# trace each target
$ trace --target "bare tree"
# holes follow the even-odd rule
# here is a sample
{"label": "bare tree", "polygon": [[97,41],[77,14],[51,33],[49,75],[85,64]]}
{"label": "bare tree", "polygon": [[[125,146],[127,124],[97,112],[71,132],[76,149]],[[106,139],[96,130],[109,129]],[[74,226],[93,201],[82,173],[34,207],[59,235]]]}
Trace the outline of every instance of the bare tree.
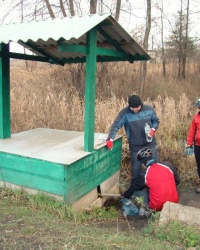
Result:
{"label": "bare tree", "polygon": [[59,0],[61,9],[62,12],[64,17],[68,16],[67,15],[65,10],[64,5],[62,0]]}
{"label": "bare tree", "polygon": [[189,18],[189,8],[190,2],[191,1],[187,0],[187,7],[186,22],[185,35],[184,39],[183,54],[183,63],[182,74],[182,78],[184,78],[185,80],[186,76],[186,65],[187,55],[188,39],[188,34]]}
{"label": "bare tree", "polygon": [[117,0],[116,7],[115,18],[118,22],[120,13],[121,4],[121,0]]}
{"label": "bare tree", "polygon": [[182,6],[182,0],[181,1],[181,7],[179,15],[179,35],[178,33],[179,40],[178,38],[179,43],[178,58],[178,76],[179,78],[181,77],[182,59],[182,29],[183,31],[182,22],[183,15]]}
{"label": "bare tree", "polygon": [[[24,19],[23,21],[24,17],[24,1],[22,0],[20,0],[21,6],[21,21],[23,24]],[[29,61],[25,60],[26,69],[28,69],[28,62]],[[24,54],[26,54],[26,51],[24,47],[23,48]]]}
{"label": "bare tree", "polygon": [[69,0],[70,12],[71,16],[75,16],[74,5],[74,4],[73,0]]}
{"label": "bare tree", "polygon": [[189,17],[189,8],[190,2],[191,1],[187,0],[187,5],[186,14],[187,15],[183,14],[183,4],[182,0],[181,1],[181,7],[179,15],[179,42],[178,40],[179,46],[178,56],[179,60],[178,71],[178,75],[180,79],[185,79],[186,77],[186,65],[187,55],[188,39],[188,35]]}
{"label": "bare tree", "polygon": [[[145,33],[143,45],[145,51],[148,51],[148,45],[149,35],[151,28],[151,0],[146,0],[147,4],[146,25]],[[141,63],[141,81],[139,94],[142,98],[143,95],[145,83],[146,74],[147,70],[147,62],[145,61]]]}
{"label": "bare tree", "polygon": [[162,52],[162,63],[163,71],[162,69],[163,73],[164,78],[166,75],[166,64],[165,55],[164,40],[164,32],[163,17],[163,0],[162,0],[161,13],[161,36]]}
{"label": "bare tree", "polygon": [[55,17],[55,15],[53,11],[49,2],[49,0],[45,0],[46,5],[49,13],[52,19],[56,18]]}
{"label": "bare tree", "polygon": [[97,0],[90,0],[90,14],[95,14],[96,12]]}

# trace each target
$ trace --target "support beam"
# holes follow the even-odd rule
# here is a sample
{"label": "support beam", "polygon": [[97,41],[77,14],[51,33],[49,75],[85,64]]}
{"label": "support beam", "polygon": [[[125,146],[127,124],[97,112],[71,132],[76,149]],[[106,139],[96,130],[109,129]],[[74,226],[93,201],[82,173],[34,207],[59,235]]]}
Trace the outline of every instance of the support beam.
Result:
{"label": "support beam", "polygon": [[4,52],[0,51],[0,57],[4,56],[5,57],[16,59],[26,60],[35,61],[46,62],[50,62],[50,60],[48,58],[41,56],[30,55],[21,53],[9,52],[5,53],[7,52]]}
{"label": "support beam", "polygon": [[124,56],[125,54],[127,60],[131,63],[135,60],[132,58],[132,56],[126,54],[126,52],[122,49],[121,45],[117,44],[119,43],[115,41],[100,27],[99,26],[98,30],[102,36],[103,35],[109,42],[110,43],[119,51],[123,53],[124,53]]}
{"label": "support beam", "polygon": [[[83,54],[87,54],[87,46],[81,45],[76,45],[60,44],[62,45],[58,45],[58,51],[65,52],[73,52]],[[109,56],[121,58],[125,58],[126,59],[125,55],[122,52],[115,50],[107,48],[103,48],[97,47],[96,55]]]}
{"label": "support beam", "polygon": [[38,48],[34,46],[29,42],[26,42],[20,41],[19,44],[27,48],[30,48],[34,51],[39,53],[45,57],[46,57],[50,60],[48,61],[53,60],[51,61],[57,64],[61,64],[60,65],[64,66],[64,63],[61,61],[60,61],[52,56],[51,55],[40,48]]}
{"label": "support beam", "polygon": [[[10,61],[8,57],[3,55],[0,59],[0,137],[1,139],[5,138],[9,138],[11,137],[10,120]],[[9,44],[0,43],[0,51],[8,53],[9,51]]]}
{"label": "support beam", "polygon": [[94,149],[94,141],[95,119],[95,110],[96,88],[96,61],[97,39],[97,32],[96,28],[93,28],[92,30],[87,33],[87,48],[88,46],[86,57],[86,76],[85,97],[85,106],[84,127],[84,151],[89,152],[93,151]]}

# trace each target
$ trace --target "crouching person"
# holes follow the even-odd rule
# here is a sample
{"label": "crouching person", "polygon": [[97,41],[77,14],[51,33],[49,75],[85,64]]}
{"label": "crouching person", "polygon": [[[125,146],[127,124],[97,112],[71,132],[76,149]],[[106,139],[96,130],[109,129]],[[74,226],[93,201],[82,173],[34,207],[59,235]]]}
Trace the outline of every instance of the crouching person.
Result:
{"label": "crouching person", "polygon": [[146,204],[148,204],[149,208],[153,210],[158,211],[162,210],[164,204],[168,201],[178,203],[179,198],[178,195],[177,186],[180,182],[180,180],[175,167],[169,162],[165,162],[157,163],[152,157],[152,153],[150,149],[146,147],[142,149],[137,153],[137,160],[141,162],[142,166],[138,176],[136,179],[132,178],[131,184],[129,188],[122,194],[122,198],[130,198],[132,195],[136,197],[143,197]]}

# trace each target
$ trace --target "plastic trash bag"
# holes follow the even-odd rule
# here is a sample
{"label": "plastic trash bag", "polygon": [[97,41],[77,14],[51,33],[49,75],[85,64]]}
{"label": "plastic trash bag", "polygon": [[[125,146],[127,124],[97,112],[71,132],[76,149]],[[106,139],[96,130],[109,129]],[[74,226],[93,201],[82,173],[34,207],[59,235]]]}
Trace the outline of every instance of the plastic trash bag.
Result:
{"label": "plastic trash bag", "polygon": [[122,213],[124,217],[131,216],[138,216],[139,212],[139,208],[133,203],[131,199],[125,198],[123,200],[122,198],[120,202],[122,203]]}
{"label": "plastic trash bag", "polygon": [[195,154],[194,153],[194,151],[193,147],[185,147],[184,154],[188,156],[191,155]]}

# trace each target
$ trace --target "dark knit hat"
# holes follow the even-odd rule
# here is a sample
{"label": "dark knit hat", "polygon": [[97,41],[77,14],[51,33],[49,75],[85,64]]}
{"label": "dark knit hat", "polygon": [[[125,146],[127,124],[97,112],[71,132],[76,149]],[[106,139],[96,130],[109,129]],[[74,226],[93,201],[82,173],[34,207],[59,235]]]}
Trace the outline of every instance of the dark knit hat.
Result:
{"label": "dark knit hat", "polygon": [[142,103],[142,101],[138,95],[133,95],[129,97],[128,103],[130,107],[135,108],[139,107]]}

